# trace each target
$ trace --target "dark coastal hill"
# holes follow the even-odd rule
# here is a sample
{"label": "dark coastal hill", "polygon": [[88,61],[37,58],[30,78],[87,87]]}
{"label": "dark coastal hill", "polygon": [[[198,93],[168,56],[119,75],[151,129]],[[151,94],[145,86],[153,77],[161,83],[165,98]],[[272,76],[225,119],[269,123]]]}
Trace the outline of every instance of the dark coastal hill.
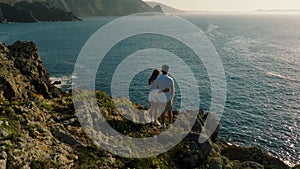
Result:
{"label": "dark coastal hill", "polygon": [[[163,12],[158,8],[153,8],[151,7],[146,3],[141,0],[27,0],[25,1],[31,2],[40,1],[49,3],[50,5],[61,9],[65,11],[72,12],[77,16],[81,17],[84,16],[121,16],[135,13],[146,12]],[[0,2],[13,3],[19,2],[21,0],[0,0]]]}
{"label": "dark coastal hill", "polygon": [[0,3],[0,15],[1,21],[0,23],[13,22],[37,22],[37,20],[30,12],[15,6],[3,3]]}
{"label": "dark coastal hill", "polygon": [[166,13],[184,13],[185,11],[180,10],[164,4],[156,2],[152,2],[148,1],[146,2],[149,6],[154,7],[158,5],[161,7],[163,12]]}
{"label": "dark coastal hill", "polygon": [[[0,168],[29,168],[33,169],[46,168],[145,168],[183,169],[187,168],[220,169],[224,168],[229,169],[240,169],[244,168],[257,169],[269,168],[276,169],[288,169],[289,167],[279,160],[262,152],[262,151],[256,148],[244,148],[230,145],[226,143],[218,138],[219,127],[206,142],[201,144],[198,142],[199,134],[202,130],[207,114],[199,110],[196,123],[186,138],[173,148],[167,152],[160,155],[145,159],[129,159],[114,155],[94,145],[81,126],[77,118],[70,93],[61,91],[53,85],[49,79],[49,75],[38,54],[36,45],[32,42],[23,42],[19,41],[11,45],[7,45],[0,43]],[[160,127],[156,127],[145,124],[137,124],[124,118],[116,108],[116,104],[106,93],[99,91],[94,92],[97,97],[97,101],[102,114],[111,126],[127,136],[134,137],[150,137],[154,135],[158,135],[163,131]],[[145,113],[148,112],[143,107],[132,103],[128,100],[119,100],[120,104],[125,105],[129,108],[133,107],[138,108]],[[88,119],[88,121],[97,118],[97,114],[93,114],[94,118]],[[83,96],[91,93],[82,91]],[[174,115],[179,114],[175,110]],[[113,148],[119,149],[119,146]]]}
{"label": "dark coastal hill", "polygon": [[49,3],[41,2],[35,2],[31,3],[23,1],[21,2],[17,2],[13,4],[11,3],[0,3],[0,23],[13,22],[28,22],[49,21],[72,21],[81,20],[75,16],[72,12],[67,12],[59,8],[53,7],[48,4]]}

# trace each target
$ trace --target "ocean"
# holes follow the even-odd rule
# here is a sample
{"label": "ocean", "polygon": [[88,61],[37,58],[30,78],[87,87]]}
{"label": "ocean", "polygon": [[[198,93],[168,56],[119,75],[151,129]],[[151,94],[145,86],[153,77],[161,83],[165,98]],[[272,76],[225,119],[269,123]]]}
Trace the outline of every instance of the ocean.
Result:
{"label": "ocean", "polygon": [[[244,14],[240,15],[230,14],[197,14],[181,16],[202,30],[215,47],[220,57],[224,67],[227,85],[227,100],[225,104],[225,110],[221,119],[221,138],[242,146],[254,146],[260,148],[292,165],[300,162],[300,60],[300,15],[284,14]],[[73,71],[76,60],[82,47],[93,33],[106,24],[116,19],[116,17],[97,17],[93,18],[86,18],[80,22],[52,22],[0,24],[0,41],[10,45],[17,40],[27,40],[36,42],[42,60],[49,71],[53,81],[57,80],[62,81],[61,89],[71,90]],[[173,42],[167,47],[171,50],[180,48],[179,44],[169,39],[151,34],[140,37],[134,37],[117,45],[114,50],[110,52],[111,56],[98,71],[96,82],[96,87],[110,93],[111,77],[114,71],[109,63],[117,63],[120,55],[143,46],[144,43],[151,41],[163,45],[165,41]],[[130,83],[129,92],[131,100],[148,107],[148,92],[147,81],[153,69],[146,69],[137,74]],[[209,110],[211,96],[210,81],[205,68],[200,65],[195,72],[201,100],[200,109]],[[184,60],[188,62],[193,66],[194,61],[189,56],[188,51],[180,50]],[[180,90],[177,90],[175,100],[175,108],[180,107]]]}

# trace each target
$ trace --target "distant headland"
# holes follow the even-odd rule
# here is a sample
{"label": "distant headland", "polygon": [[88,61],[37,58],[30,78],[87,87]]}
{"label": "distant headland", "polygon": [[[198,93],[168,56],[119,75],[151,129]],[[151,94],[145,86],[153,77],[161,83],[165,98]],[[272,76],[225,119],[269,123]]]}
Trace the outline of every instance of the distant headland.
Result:
{"label": "distant headland", "polygon": [[98,16],[122,16],[131,14],[135,13],[148,12],[162,12],[161,6],[157,5],[152,7],[146,3],[141,0],[79,0],[66,1],[62,0],[35,0],[37,1],[27,0],[23,1],[17,0],[0,0],[0,23],[17,22],[27,22],[50,21],[76,21],[81,20],[77,17]]}

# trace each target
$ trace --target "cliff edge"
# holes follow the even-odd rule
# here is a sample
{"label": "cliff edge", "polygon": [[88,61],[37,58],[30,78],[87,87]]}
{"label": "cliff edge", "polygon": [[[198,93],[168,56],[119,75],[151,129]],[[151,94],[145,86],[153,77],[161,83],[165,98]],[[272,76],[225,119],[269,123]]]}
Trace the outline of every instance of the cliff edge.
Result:
{"label": "cliff edge", "polygon": [[[220,126],[206,142],[201,144],[197,141],[203,128],[204,122],[207,117],[207,113],[199,111],[195,125],[184,140],[167,152],[150,158],[136,159],[123,158],[112,154],[92,144],[94,143],[85,132],[78,121],[70,93],[61,92],[59,89],[52,85],[49,79],[49,75],[38,54],[36,45],[32,42],[24,42],[18,41],[11,46],[0,43],[0,169],[11,168],[29,168],[33,169],[44,168],[161,168],[171,169],[182,168],[234,169],[245,168],[261,169],[266,168],[284,169],[289,167],[279,160],[264,153],[260,150],[256,148],[244,148],[230,145],[218,138]],[[152,126],[149,124],[137,124],[125,118],[116,108],[116,104],[106,93],[99,91],[95,91],[100,110],[103,115],[112,127],[116,129],[121,133],[131,137],[150,137],[154,135],[158,135],[163,131],[161,128]],[[138,108],[146,114],[147,110],[141,106],[131,103],[129,100],[118,100],[129,107]],[[175,116],[179,112],[174,112]]]}
{"label": "cliff edge", "polygon": [[46,68],[42,62],[38,54],[36,45],[32,42],[26,42],[17,41],[12,46],[7,46],[0,42],[0,99],[13,100],[26,100],[38,95],[47,99],[59,97],[61,93],[60,89],[56,88],[49,79],[49,74]]}

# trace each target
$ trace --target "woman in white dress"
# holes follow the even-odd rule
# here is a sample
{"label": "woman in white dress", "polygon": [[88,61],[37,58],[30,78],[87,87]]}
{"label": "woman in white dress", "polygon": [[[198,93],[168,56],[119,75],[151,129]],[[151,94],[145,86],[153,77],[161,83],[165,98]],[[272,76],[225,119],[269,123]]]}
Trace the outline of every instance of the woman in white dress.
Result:
{"label": "woman in white dress", "polygon": [[158,125],[160,125],[158,121],[157,120],[157,102],[158,102],[157,98],[158,90],[156,86],[153,86],[153,83],[157,78],[160,74],[160,71],[158,69],[154,69],[152,74],[150,78],[148,80],[148,84],[150,89],[149,100],[150,104],[150,108],[149,112],[151,120],[151,124]]}

